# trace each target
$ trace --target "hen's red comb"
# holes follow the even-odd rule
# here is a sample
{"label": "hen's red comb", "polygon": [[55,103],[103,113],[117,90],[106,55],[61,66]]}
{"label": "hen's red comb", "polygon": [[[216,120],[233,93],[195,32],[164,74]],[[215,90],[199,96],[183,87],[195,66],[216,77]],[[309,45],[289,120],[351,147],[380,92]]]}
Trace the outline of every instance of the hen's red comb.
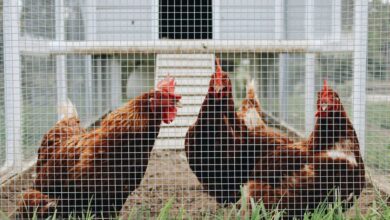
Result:
{"label": "hen's red comb", "polygon": [[323,90],[328,90],[328,84],[327,80],[324,80]]}
{"label": "hen's red comb", "polygon": [[156,87],[157,89],[158,90],[170,93],[174,93],[175,87],[175,79],[168,74],[168,76],[159,82],[158,83]]}
{"label": "hen's red comb", "polygon": [[327,80],[324,80],[323,87],[321,91],[322,91],[322,94],[325,94],[328,90],[329,92],[329,88]]}
{"label": "hen's red comb", "polygon": [[217,56],[216,61],[216,82],[218,85],[222,85],[222,69],[220,64],[220,60]]}

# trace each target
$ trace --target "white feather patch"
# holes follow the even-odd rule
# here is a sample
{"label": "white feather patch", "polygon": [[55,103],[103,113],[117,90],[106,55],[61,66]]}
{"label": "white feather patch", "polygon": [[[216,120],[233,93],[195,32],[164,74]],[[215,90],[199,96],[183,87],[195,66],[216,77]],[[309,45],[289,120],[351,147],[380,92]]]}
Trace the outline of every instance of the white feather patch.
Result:
{"label": "white feather patch", "polygon": [[256,110],[257,109],[251,108],[246,112],[245,119],[244,118],[246,126],[250,129],[254,129],[258,126],[263,124],[261,117]]}
{"label": "white feather patch", "polygon": [[341,141],[335,144],[335,148],[327,151],[327,156],[333,159],[343,159],[349,162],[351,164],[349,165],[357,166],[358,164],[354,154],[351,150],[353,146],[353,143],[350,141],[352,140],[346,139],[348,140]]}

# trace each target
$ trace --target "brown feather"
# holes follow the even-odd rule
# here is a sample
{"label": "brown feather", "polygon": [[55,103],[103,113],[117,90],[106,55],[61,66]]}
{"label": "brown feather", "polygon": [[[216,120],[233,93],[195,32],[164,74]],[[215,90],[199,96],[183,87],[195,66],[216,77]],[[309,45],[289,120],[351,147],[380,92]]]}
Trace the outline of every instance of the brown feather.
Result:
{"label": "brown feather", "polygon": [[31,210],[30,206],[34,206],[34,195],[42,195],[47,199],[56,201],[57,214],[66,218],[72,211],[78,216],[89,207],[94,214],[99,216],[103,212],[105,217],[115,215],[121,208],[129,194],[140,184],[147,167],[149,156],[160,128],[162,108],[158,107],[155,111],[151,111],[149,100],[160,92],[152,91],[131,100],[122,107],[107,115],[101,123],[101,127],[88,132],[82,131],[67,132],[68,136],[64,139],[61,130],[63,121],[58,122],[54,129],[48,132],[41,143],[52,142],[53,148],[49,149],[43,145],[40,150],[39,169],[37,169],[37,176],[33,188],[38,193],[29,195],[27,191],[24,197],[31,200],[18,210],[23,214]]}
{"label": "brown feather", "polygon": [[[217,71],[210,81],[209,91],[203,102],[197,119],[193,126],[190,127],[187,133],[185,143],[185,148],[190,167],[206,191],[220,203],[232,203],[237,202],[240,198],[240,192],[242,184],[247,182],[255,165],[255,159],[282,144],[291,142],[287,137],[272,130],[267,128],[264,124],[259,124],[253,129],[249,129],[245,122],[245,118],[248,110],[254,108],[257,113],[261,111],[260,104],[253,91],[248,90],[247,98],[243,101],[242,107],[240,111],[236,112],[234,108],[234,104],[231,81],[226,73],[222,73]],[[220,91],[216,91],[214,85],[220,83],[219,88],[224,88]],[[221,77],[218,81],[215,79]]]}
{"label": "brown feather", "polygon": [[338,197],[346,208],[351,206],[353,202],[353,196],[358,197],[365,185],[365,173],[363,161],[360,153],[358,140],[352,124],[346,114],[340,102],[338,111],[331,112],[325,117],[319,117],[316,122],[315,127],[308,139],[302,142],[278,147],[274,150],[269,152],[266,156],[258,158],[254,172],[253,178],[248,182],[248,192],[249,198],[253,198],[257,201],[263,201],[267,209],[276,206],[280,209],[286,210],[287,218],[302,217],[307,210],[312,211],[322,202],[333,202]]}

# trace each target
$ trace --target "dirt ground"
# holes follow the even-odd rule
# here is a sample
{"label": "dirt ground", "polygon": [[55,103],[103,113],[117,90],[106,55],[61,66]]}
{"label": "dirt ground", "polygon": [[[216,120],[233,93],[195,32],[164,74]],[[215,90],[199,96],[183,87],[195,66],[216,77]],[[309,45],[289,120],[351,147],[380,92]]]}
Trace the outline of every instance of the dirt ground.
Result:
{"label": "dirt ground", "polygon": [[190,212],[193,217],[200,217],[204,215],[208,212],[214,213],[220,207],[216,201],[206,193],[202,192],[202,188],[196,177],[190,169],[184,151],[159,151],[153,151],[151,159],[145,175],[145,177],[140,186],[128,199],[122,211],[123,216],[127,216],[133,207],[145,205],[150,209],[152,216],[157,215],[162,207],[171,199],[173,199],[173,211],[177,212],[182,208]]}
{"label": "dirt ground", "polygon": [[[145,177],[138,189],[131,194],[122,210],[121,214],[126,220],[129,215],[134,215],[134,210],[149,210],[144,213],[150,213],[152,218],[157,216],[162,207],[171,199],[173,200],[172,214],[179,212],[181,208],[187,210],[189,215],[194,219],[199,219],[208,214],[212,214],[221,210],[222,207],[211,197],[207,193],[202,192],[202,188],[196,177],[191,171],[187,162],[184,151],[160,150],[153,151]],[[10,214],[14,212],[20,192],[26,189],[32,183],[33,173],[29,172],[2,185],[0,193],[0,210],[6,213]],[[363,193],[360,199],[360,210],[365,211],[372,203],[375,197],[375,194],[372,189],[366,189]],[[354,211],[350,211],[351,215]]]}

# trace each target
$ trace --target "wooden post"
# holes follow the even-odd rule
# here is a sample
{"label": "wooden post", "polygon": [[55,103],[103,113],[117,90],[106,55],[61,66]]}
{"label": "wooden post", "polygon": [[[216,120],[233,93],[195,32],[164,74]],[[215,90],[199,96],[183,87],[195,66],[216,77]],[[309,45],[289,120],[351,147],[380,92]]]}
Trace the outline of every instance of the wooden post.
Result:
{"label": "wooden post", "polygon": [[361,152],[364,157],[365,151],[365,140],[366,106],[366,88],[367,66],[367,43],[368,21],[368,2],[365,0],[356,0],[354,3],[354,48],[353,57],[354,61],[353,90],[353,122],[359,139]]}
{"label": "wooden post", "polygon": [[85,121],[90,122],[95,119],[94,117],[93,110],[94,112],[93,103],[93,81],[94,83],[93,76],[93,65],[92,56],[86,54],[85,59],[85,64],[84,68],[85,74],[85,87],[86,85],[85,92],[85,98],[86,102],[85,111]]}
{"label": "wooden post", "polygon": [[4,89],[5,121],[6,143],[6,160],[3,169],[14,168],[20,168],[22,163],[22,131],[21,127],[22,123],[22,106],[21,75],[19,43],[19,34],[20,22],[18,1],[12,0],[3,0],[3,25],[4,47]]}
{"label": "wooden post", "polygon": [[[85,41],[95,41],[96,37],[96,0],[84,0],[84,4],[81,8],[83,14],[85,27]],[[94,119],[93,98],[93,59],[91,55],[86,55],[85,58],[86,90],[86,117],[88,122]]]}
{"label": "wooden post", "polygon": [[114,109],[118,108],[121,104],[121,62],[117,60],[118,59],[114,56],[110,58],[109,69],[110,67],[111,85],[111,93],[110,95],[111,99],[111,104],[110,109]]}
{"label": "wooden post", "polygon": [[285,4],[284,0],[275,0],[275,39],[279,40],[283,40],[286,38],[285,15]]}
{"label": "wooden post", "polygon": [[288,60],[289,54],[287,53],[283,53],[279,54],[279,118],[284,121],[287,119],[288,115],[288,87]]}
{"label": "wooden post", "polygon": [[[67,88],[66,65],[66,55],[57,55],[56,58],[56,76],[57,98],[57,106],[59,106],[65,102],[66,102],[68,96],[67,93]],[[61,41],[65,41],[65,31],[64,8],[64,0],[55,0],[55,14],[56,36],[56,40]],[[59,120],[60,118],[60,113],[58,116]]]}
{"label": "wooden post", "polygon": [[[315,63],[316,55],[313,53],[306,53],[305,56],[305,134],[308,135],[312,131],[314,127],[315,111],[314,107],[315,97],[315,67],[316,61]],[[305,24],[305,34],[306,40],[312,40],[314,37],[314,0],[306,0]]]}
{"label": "wooden post", "polygon": [[213,33],[213,39],[216,40],[220,40],[220,19],[221,21],[220,12],[220,8],[221,4],[220,0],[213,0],[212,3],[212,7],[213,21],[212,25],[213,25],[212,29]]}
{"label": "wooden post", "polygon": [[306,53],[305,58],[305,134],[307,135],[312,131],[314,127],[315,115],[315,73],[316,55],[313,53]]}
{"label": "wooden post", "polygon": [[97,88],[95,96],[97,100],[96,105],[97,103],[97,112],[94,112],[94,113],[99,115],[103,113],[104,109],[104,104],[106,100],[103,100],[103,87],[102,74],[104,74],[104,72],[102,70],[103,66],[105,63],[105,61],[102,56],[99,56],[96,60],[96,86]]}
{"label": "wooden post", "polygon": [[342,11],[341,7],[342,1],[336,0],[332,0],[332,35],[334,40],[339,41],[341,40],[341,31],[342,33],[341,27],[342,18],[341,20],[342,13],[341,15]]}
{"label": "wooden post", "polygon": [[[279,56],[279,116],[281,120],[287,120],[287,91],[288,63],[288,53],[280,53]],[[283,40],[286,38],[286,34],[285,19],[286,19],[285,0],[276,0],[275,3],[275,38],[279,40]]]}
{"label": "wooden post", "polygon": [[154,40],[158,40],[159,38],[159,10],[160,6],[159,4],[159,0],[155,0],[151,1],[152,5],[151,4],[152,12],[151,18],[152,20],[151,30],[152,32],[152,39]]}

